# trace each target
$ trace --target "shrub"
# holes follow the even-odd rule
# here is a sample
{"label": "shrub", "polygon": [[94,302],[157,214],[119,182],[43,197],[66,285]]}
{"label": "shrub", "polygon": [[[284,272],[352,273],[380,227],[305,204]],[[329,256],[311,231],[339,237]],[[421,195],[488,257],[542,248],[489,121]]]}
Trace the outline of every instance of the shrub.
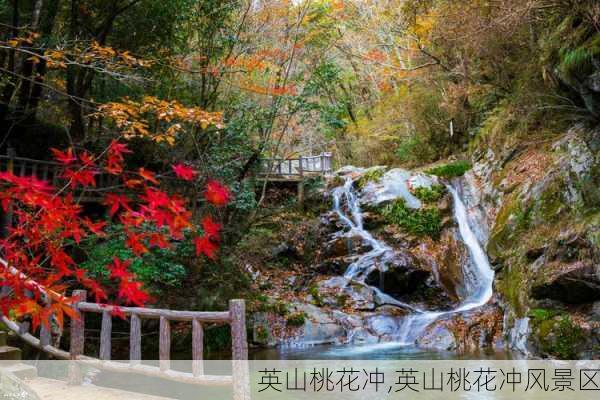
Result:
{"label": "shrub", "polygon": [[399,199],[384,207],[382,213],[388,222],[398,225],[412,234],[421,235],[426,235],[436,239],[438,238],[442,227],[439,211],[435,208],[411,209],[407,207],[403,199]]}
{"label": "shrub", "polygon": [[420,187],[416,188],[413,192],[416,197],[422,201],[426,203],[433,203],[437,202],[441,198],[442,198],[446,191],[445,187],[441,185],[432,185],[430,188],[426,187]]}
{"label": "shrub", "polygon": [[323,304],[323,300],[319,292],[319,288],[315,285],[316,286],[311,286],[309,289],[309,294],[313,297],[313,301],[315,305],[320,306],[324,305]]}
{"label": "shrub", "polygon": [[139,281],[143,283],[153,294],[160,294],[164,288],[177,286],[181,284],[187,275],[187,271],[185,265],[189,260],[194,258],[194,251],[192,242],[186,239],[180,242],[171,242],[172,248],[166,249],[154,249],[140,257],[135,256],[125,244],[126,237],[121,226],[109,229],[109,239],[103,239],[99,238],[85,243],[82,248],[88,259],[80,265],[87,271],[92,278],[107,281],[110,273],[106,266],[111,263],[114,257],[118,257],[123,261],[131,260],[130,268],[135,274]]}
{"label": "shrub", "polygon": [[287,317],[286,322],[287,326],[298,327],[303,326],[305,322],[306,318],[306,316],[304,312],[297,312],[292,314],[291,314]]}
{"label": "shrub", "polygon": [[359,188],[363,188],[370,182],[376,182],[381,179],[386,172],[384,168],[373,168],[364,173],[358,180],[355,185]]}
{"label": "shrub", "polygon": [[430,169],[426,172],[430,174],[445,178],[451,178],[461,176],[465,174],[471,168],[471,164],[467,161],[458,161],[435,167]]}

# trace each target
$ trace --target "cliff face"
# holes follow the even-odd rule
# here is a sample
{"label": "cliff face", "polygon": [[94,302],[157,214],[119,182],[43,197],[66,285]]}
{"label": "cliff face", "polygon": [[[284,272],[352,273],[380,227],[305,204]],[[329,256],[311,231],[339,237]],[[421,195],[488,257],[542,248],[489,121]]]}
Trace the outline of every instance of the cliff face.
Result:
{"label": "cliff face", "polygon": [[564,358],[600,357],[600,131],[578,126],[558,137],[530,142],[522,141],[501,146],[487,146],[485,151],[475,152],[473,169],[465,175],[465,196],[473,210],[472,215],[481,221],[480,238],[487,243],[487,251],[496,272],[495,290],[501,297],[505,310],[506,332],[517,325],[524,334],[523,322],[529,331],[528,347],[534,354]]}

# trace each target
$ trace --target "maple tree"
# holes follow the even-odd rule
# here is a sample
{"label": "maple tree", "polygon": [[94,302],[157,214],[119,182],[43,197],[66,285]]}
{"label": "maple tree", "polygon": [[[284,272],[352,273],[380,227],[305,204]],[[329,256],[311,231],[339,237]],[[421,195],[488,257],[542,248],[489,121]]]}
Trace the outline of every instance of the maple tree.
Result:
{"label": "maple tree", "polygon": [[[66,295],[67,289],[75,285],[88,289],[94,301],[117,305],[128,304],[143,306],[152,299],[130,268],[131,260],[121,260],[116,256],[107,267],[112,286],[103,286],[76,263],[68,251],[70,247],[94,237],[106,237],[106,226],[114,221],[123,225],[127,236],[126,245],[137,257],[149,252],[154,248],[167,248],[172,240],[181,240],[186,232],[194,232],[197,255],[215,259],[219,246],[221,226],[209,215],[204,216],[199,227],[193,222],[191,213],[187,208],[187,200],[177,194],[169,194],[161,189],[159,180],[154,173],[142,168],[137,171],[125,171],[125,155],[131,152],[126,144],[114,140],[102,157],[95,157],[85,151],[78,153],[71,148],[65,151],[53,149],[54,157],[63,166],[62,178],[65,183],[59,188],[34,176],[18,176],[10,172],[0,172],[0,201],[4,211],[14,213],[15,224],[9,230],[7,237],[0,240],[0,248],[7,264],[0,268],[0,282],[11,294],[0,298],[0,309],[4,315],[31,315],[34,328],[41,323],[46,323],[53,313],[59,321],[63,321],[63,312],[72,315],[69,306],[73,300]],[[95,187],[98,174],[116,175],[126,187],[134,189],[129,193],[107,193],[103,200],[111,219],[107,221],[93,221],[83,215],[81,206],[76,200],[77,189]],[[224,207],[231,198],[228,188],[214,180],[209,180],[206,190],[206,200],[215,207]],[[193,179],[198,173],[191,168],[178,163],[172,167],[179,178],[186,181]],[[51,309],[44,308],[39,301],[51,292]]]}

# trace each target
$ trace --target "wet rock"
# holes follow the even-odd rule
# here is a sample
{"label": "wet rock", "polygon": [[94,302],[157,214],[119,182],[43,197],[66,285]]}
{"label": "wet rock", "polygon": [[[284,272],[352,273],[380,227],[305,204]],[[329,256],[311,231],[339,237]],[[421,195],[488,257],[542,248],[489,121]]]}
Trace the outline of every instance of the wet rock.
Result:
{"label": "wet rock", "polygon": [[406,308],[402,308],[398,306],[385,304],[376,308],[376,311],[381,314],[390,316],[399,317],[403,317],[407,315],[412,311]]}
{"label": "wet rock", "polygon": [[374,309],[376,305],[375,300],[375,292],[373,288],[355,281],[350,281],[343,276],[339,276],[326,280],[322,281],[317,284],[319,294],[322,303],[333,307],[350,306],[356,310],[370,310]]}
{"label": "wet rock", "polygon": [[314,345],[315,344],[326,344],[339,342],[341,338],[345,336],[346,332],[342,325],[322,309],[310,304],[301,303],[293,305],[296,312],[303,312],[305,316],[305,322],[301,329],[301,333],[297,336],[296,340],[306,344]]}
{"label": "wet rock", "polygon": [[334,211],[330,211],[321,215],[320,220],[321,226],[324,226],[324,234],[332,234],[344,230],[346,226],[340,219],[338,214]]}
{"label": "wet rock", "polygon": [[328,259],[317,265],[314,268],[318,273],[326,275],[342,275],[346,270],[349,265],[357,259],[357,256],[346,256],[344,257],[340,257],[332,258]]}
{"label": "wet rock", "polygon": [[464,313],[450,314],[437,320],[428,326],[424,333],[417,340],[417,344],[422,347],[451,350],[456,350],[462,352],[469,352],[487,348],[496,348],[503,336],[503,314],[499,307],[492,305],[487,305]]}
{"label": "wet rock", "polygon": [[385,202],[401,198],[406,202],[407,207],[415,209],[421,208],[421,201],[410,192],[409,181],[417,175],[422,179],[432,179],[424,174],[416,174],[406,170],[396,168],[386,172],[378,182],[371,182],[362,189],[361,196],[361,203],[370,205],[374,207],[380,205]]}
{"label": "wet rock", "polygon": [[358,328],[350,332],[347,339],[349,343],[360,344],[369,344],[376,343],[380,340],[378,337],[370,332],[365,328]]}
{"label": "wet rock", "polygon": [[346,256],[366,252],[372,249],[370,246],[364,243],[362,237],[358,235],[347,236],[343,235],[339,235],[326,244],[323,253],[323,258],[332,258]]}
{"label": "wet rock", "polygon": [[547,270],[534,284],[531,291],[534,298],[539,299],[547,298],[559,300],[564,302],[577,304],[591,302],[600,300],[600,266],[594,264],[590,262],[575,262],[571,264],[554,263],[547,266]]}
{"label": "wet rock", "polygon": [[366,230],[374,230],[382,227],[387,224],[387,222],[384,217],[380,214],[375,212],[371,212],[367,211],[362,213],[363,220],[363,224]]}
{"label": "wet rock", "polygon": [[400,327],[400,319],[396,317],[385,315],[375,315],[367,318],[366,325],[370,331],[380,337],[384,336],[390,337],[397,333]]}
{"label": "wet rock", "polygon": [[445,323],[434,323],[427,327],[425,331],[417,340],[417,345],[422,348],[451,351],[449,350],[455,350],[458,346],[452,331],[447,327]]}
{"label": "wet rock", "polygon": [[374,271],[370,273],[365,281],[369,285],[377,287],[386,294],[398,299],[410,294],[423,287],[431,277],[430,272],[415,268],[409,268],[401,266],[393,266],[384,271]]}
{"label": "wet rock", "polygon": [[422,265],[427,265],[426,269],[432,271],[436,280],[441,286],[452,300],[456,301],[464,295],[462,291],[464,279],[462,266],[468,261],[468,255],[467,250],[463,243],[458,239],[459,235],[456,230],[444,230],[437,242],[430,239],[422,240],[420,244],[413,249],[413,253]]}

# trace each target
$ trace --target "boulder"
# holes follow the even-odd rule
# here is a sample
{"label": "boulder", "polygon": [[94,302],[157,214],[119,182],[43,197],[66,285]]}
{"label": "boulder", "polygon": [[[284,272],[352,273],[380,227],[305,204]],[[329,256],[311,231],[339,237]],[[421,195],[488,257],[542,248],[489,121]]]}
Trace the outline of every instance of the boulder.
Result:
{"label": "boulder", "polygon": [[357,256],[340,256],[342,257],[329,258],[313,267],[318,273],[326,275],[343,275],[349,265],[354,262],[357,258]]}
{"label": "boulder", "polygon": [[[406,253],[402,252],[396,252],[392,258],[388,260],[385,266],[380,270],[374,270],[367,275],[365,282],[368,285],[376,287],[382,292],[391,297],[397,300],[404,301],[414,301],[427,303],[430,308],[438,308],[436,307],[448,308],[452,302],[438,282],[430,265],[426,265],[417,261]],[[377,295],[374,302],[378,304]]]}
{"label": "boulder", "polygon": [[363,220],[363,224],[365,229],[370,231],[371,230],[377,229],[387,224],[387,222],[383,216],[379,213],[370,211],[366,211],[362,213]]}
{"label": "boulder", "polygon": [[[411,179],[415,177],[415,174],[407,170],[396,168],[388,171],[376,182],[369,182],[363,189],[361,193],[361,203],[374,207],[386,202],[401,198],[405,201],[407,207],[415,209],[421,208],[421,201],[411,193],[409,185]],[[425,179],[425,175],[421,175]]]}
{"label": "boulder", "polygon": [[401,318],[396,317],[387,315],[375,315],[367,318],[366,323],[368,329],[376,335],[380,337],[391,337],[395,336],[398,332],[400,328],[401,322]]}
{"label": "boulder", "polygon": [[294,304],[294,309],[298,312],[303,312],[305,316],[305,322],[301,329],[301,333],[297,336],[296,340],[309,345],[336,343],[340,342],[342,338],[346,336],[346,331],[343,326],[326,311],[313,305],[304,303]]}
{"label": "boulder", "polygon": [[360,235],[353,235],[349,236],[343,235],[338,235],[326,244],[322,255],[325,258],[332,258],[346,256],[369,251],[371,247],[365,243]]}
{"label": "boulder", "polygon": [[447,326],[445,322],[441,322],[437,323],[435,322],[427,327],[421,336],[417,338],[417,345],[422,348],[441,350],[446,351],[455,350],[458,346],[453,333]]}
{"label": "boulder", "polygon": [[568,264],[560,262],[553,262],[546,265],[540,276],[533,285],[531,291],[533,298],[540,299],[548,298],[574,304],[587,303],[600,300],[600,266],[594,264],[590,261],[578,261]]}
{"label": "boulder", "polygon": [[489,304],[465,313],[448,314],[435,321],[429,325],[416,341],[419,346],[427,348],[432,348],[440,350],[455,350],[463,352],[467,352],[474,351],[486,348],[497,348],[503,337],[503,314],[499,307]]}

